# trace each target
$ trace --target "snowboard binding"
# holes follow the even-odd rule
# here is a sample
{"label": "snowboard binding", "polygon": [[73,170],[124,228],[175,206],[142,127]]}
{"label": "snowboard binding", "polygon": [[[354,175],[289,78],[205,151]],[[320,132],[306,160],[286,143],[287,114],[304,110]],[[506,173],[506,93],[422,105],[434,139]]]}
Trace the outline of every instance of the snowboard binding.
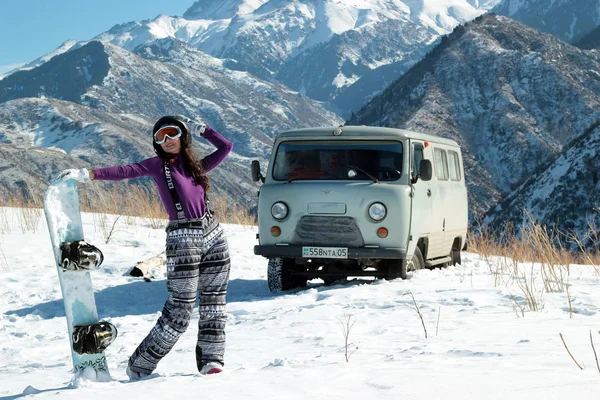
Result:
{"label": "snowboard binding", "polygon": [[98,354],[103,352],[109,345],[113,343],[116,338],[118,333],[116,327],[110,323],[105,321],[101,321],[97,323],[89,325],[78,325],[74,327],[72,336],[73,350],[79,354]]}
{"label": "snowboard binding", "polygon": [[63,271],[94,270],[98,269],[103,261],[103,254],[98,248],[84,241],[74,241],[72,242],[63,242],[60,247],[61,253],[60,265],[62,266]]}

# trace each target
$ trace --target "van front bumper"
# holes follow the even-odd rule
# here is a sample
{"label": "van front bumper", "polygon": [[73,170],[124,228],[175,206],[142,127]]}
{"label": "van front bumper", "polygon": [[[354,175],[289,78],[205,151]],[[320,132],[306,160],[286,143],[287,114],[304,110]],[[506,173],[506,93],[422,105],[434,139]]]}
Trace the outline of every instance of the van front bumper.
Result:
{"label": "van front bumper", "polygon": [[[348,247],[348,259],[406,259],[406,251],[398,248],[382,248],[364,247],[356,248]],[[303,258],[303,246],[299,245],[280,246],[272,245],[256,245],[254,248],[254,254],[270,258],[278,257],[293,258]]]}

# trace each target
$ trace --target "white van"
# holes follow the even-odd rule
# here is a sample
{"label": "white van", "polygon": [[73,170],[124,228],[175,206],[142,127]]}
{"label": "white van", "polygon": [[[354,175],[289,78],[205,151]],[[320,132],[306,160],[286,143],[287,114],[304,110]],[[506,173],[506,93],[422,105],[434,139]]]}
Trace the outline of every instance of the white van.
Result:
{"label": "white van", "polygon": [[270,290],[286,290],[305,286],[309,279],[321,278],[326,284],[350,276],[369,276],[388,279],[405,278],[409,270],[460,263],[460,252],[465,249],[468,215],[467,195],[461,151],[456,142],[436,136],[397,129],[361,126],[311,128],[285,132],[276,137],[266,175],[262,175],[258,161],[252,161],[252,177],[254,181],[262,181],[258,199],[258,245],[254,247],[254,253],[268,258],[268,283]]}

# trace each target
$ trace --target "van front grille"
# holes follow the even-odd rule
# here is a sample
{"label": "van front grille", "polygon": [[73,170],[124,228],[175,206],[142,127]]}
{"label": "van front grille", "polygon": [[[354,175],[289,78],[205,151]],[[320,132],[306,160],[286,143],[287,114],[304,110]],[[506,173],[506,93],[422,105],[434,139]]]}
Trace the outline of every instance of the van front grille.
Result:
{"label": "van front grille", "polygon": [[324,246],[337,246],[360,247],[364,246],[364,240],[354,218],[350,217],[320,216],[305,216],[300,218],[296,226],[294,235],[292,240],[292,244],[299,245]]}

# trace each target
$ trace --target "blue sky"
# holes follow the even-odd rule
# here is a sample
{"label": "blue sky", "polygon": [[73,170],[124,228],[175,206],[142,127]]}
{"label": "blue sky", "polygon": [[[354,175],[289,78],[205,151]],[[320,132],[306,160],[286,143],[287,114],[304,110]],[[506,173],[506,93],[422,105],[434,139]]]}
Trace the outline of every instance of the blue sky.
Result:
{"label": "blue sky", "polygon": [[87,40],[109,29],[116,24],[138,20],[151,19],[160,14],[181,16],[196,0],[0,0],[0,74],[17,66],[31,61],[55,49],[68,39]]}

